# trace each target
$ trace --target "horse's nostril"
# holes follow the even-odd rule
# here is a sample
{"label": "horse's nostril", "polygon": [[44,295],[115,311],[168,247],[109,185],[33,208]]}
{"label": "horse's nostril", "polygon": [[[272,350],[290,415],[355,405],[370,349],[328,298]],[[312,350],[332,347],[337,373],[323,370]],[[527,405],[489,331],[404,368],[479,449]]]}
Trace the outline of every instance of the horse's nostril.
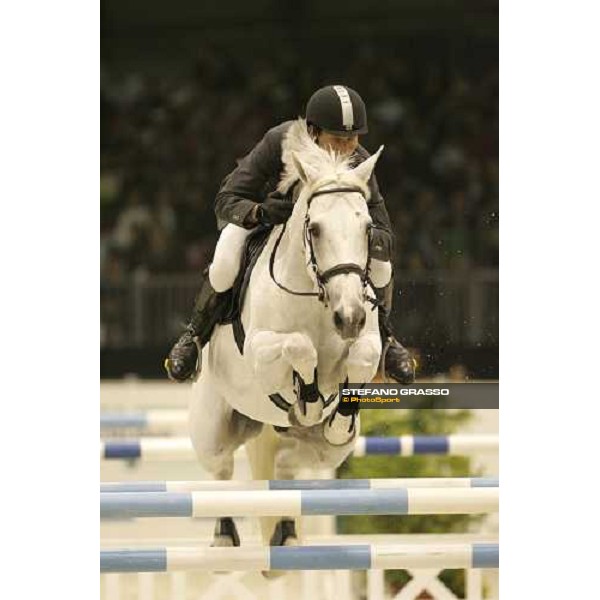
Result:
{"label": "horse's nostril", "polygon": [[361,329],[365,326],[366,322],[366,313],[363,313],[359,321],[359,325]]}
{"label": "horse's nostril", "polygon": [[343,325],[343,320],[339,311],[335,311],[333,317],[335,326],[340,329]]}

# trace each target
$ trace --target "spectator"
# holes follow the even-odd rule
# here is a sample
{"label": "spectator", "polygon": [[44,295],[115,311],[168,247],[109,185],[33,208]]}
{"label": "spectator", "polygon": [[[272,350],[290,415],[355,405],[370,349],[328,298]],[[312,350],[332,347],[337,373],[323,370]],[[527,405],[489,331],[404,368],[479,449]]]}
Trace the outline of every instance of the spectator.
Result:
{"label": "spectator", "polygon": [[[332,61],[318,74],[301,64],[301,56],[282,47],[280,62],[266,61],[251,54],[235,56],[203,46],[187,78],[168,80],[133,72],[119,78],[104,67],[101,82],[102,144],[102,278],[115,271],[115,260],[126,276],[134,270],[168,272],[200,269],[210,258],[216,230],[212,205],[221,178],[232,169],[233,163],[256,143],[263,131],[280,121],[297,116],[295,110],[314,88],[345,73],[345,81],[362,92],[372,107],[367,147],[387,144],[376,171],[398,236],[396,264],[398,268],[416,270],[473,266],[497,267],[498,175],[497,65],[493,59],[487,69],[469,72],[466,66],[448,68],[440,61],[422,60],[408,53],[401,61],[382,44],[363,43],[340,71]],[[118,250],[118,259],[110,250]]]}

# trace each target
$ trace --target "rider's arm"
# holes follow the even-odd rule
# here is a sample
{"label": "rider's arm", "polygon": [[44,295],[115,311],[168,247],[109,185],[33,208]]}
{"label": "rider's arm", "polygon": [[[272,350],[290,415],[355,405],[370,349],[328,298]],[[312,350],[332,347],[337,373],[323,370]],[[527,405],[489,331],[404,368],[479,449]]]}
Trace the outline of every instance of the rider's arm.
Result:
{"label": "rider's arm", "polygon": [[[380,192],[374,171],[368,183],[370,191],[370,198],[368,202],[368,208],[373,224],[371,243],[370,249],[372,257],[381,261],[391,261],[393,254],[393,250],[395,241],[391,223],[384,200]],[[369,152],[363,147],[359,146],[356,152],[359,158],[359,162],[362,162],[370,156]]]}
{"label": "rider's arm", "polygon": [[390,261],[392,258],[394,242],[394,237],[388,212],[383,198],[380,193],[375,174],[373,174],[369,181],[369,187],[371,192],[371,196],[368,205],[368,209],[373,222],[371,242],[371,256],[376,259],[383,261]]}
{"label": "rider's arm", "polygon": [[256,225],[256,217],[257,203],[263,202],[266,184],[272,179],[278,176],[282,169],[281,156],[281,141],[283,133],[280,126],[268,131],[262,139],[249,154],[239,160],[237,167],[224,179],[215,200],[215,211],[220,228],[227,223],[233,223],[241,227],[250,228]]}

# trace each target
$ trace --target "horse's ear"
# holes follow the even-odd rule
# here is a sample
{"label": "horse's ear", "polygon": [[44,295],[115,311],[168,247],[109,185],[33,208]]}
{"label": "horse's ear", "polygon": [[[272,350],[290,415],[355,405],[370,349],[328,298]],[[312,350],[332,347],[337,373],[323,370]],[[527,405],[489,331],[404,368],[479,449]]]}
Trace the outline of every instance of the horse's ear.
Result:
{"label": "horse's ear", "polygon": [[311,180],[315,180],[315,175],[309,165],[303,164],[296,154],[297,153],[291,152],[292,161],[296,169],[301,180],[306,184]]}
{"label": "horse's ear", "polygon": [[359,165],[354,169],[354,173],[366,184],[369,180],[371,176],[374,169],[376,163],[379,157],[383,150],[384,146],[382,145],[375,154],[371,156]]}

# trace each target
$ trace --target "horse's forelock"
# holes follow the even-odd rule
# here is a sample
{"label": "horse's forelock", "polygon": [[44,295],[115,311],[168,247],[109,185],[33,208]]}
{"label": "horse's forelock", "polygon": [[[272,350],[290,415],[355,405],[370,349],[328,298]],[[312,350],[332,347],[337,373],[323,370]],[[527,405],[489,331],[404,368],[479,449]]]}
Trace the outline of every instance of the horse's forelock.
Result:
{"label": "horse's forelock", "polygon": [[303,163],[307,164],[322,175],[322,179],[336,179],[345,178],[351,170],[352,159],[331,151],[327,151],[315,144],[309,133],[304,119],[298,118],[289,128],[285,134],[282,144],[282,159],[284,170],[277,189],[285,194],[300,176],[292,158],[292,153]]}

